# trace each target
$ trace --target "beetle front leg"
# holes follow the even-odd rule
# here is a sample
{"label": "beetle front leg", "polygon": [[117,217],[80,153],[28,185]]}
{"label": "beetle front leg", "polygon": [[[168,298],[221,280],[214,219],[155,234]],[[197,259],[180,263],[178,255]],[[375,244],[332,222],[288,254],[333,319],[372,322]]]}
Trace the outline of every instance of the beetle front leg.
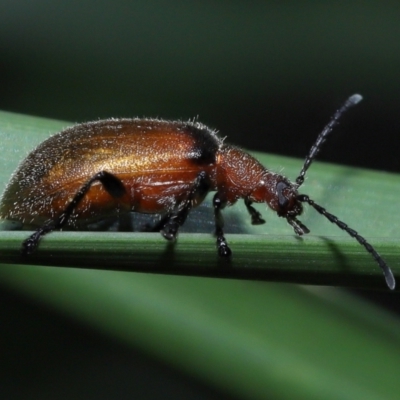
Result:
{"label": "beetle front leg", "polygon": [[120,198],[126,193],[123,185],[121,181],[113,175],[105,171],[102,171],[96,174],[79,189],[72,200],[61,214],[54,220],[48,222],[43,226],[39,228],[29,237],[22,243],[22,255],[30,255],[37,247],[41,238],[41,237],[54,230],[61,229],[68,221],[73,212],[82,200],[94,182],[99,181],[102,183],[106,191],[114,198]]}
{"label": "beetle front leg", "polygon": [[216,231],[215,231],[217,239],[217,247],[219,256],[224,257],[229,257],[232,253],[230,249],[224,236],[223,228],[224,226],[224,222],[221,210],[226,206],[226,202],[222,201],[218,193],[218,192],[214,195],[213,202],[215,219]]}
{"label": "beetle front leg", "polygon": [[204,198],[209,190],[209,186],[206,181],[206,173],[203,171],[199,173],[199,174],[194,182],[192,187],[187,197],[180,205],[180,210],[176,213],[171,213],[166,215],[160,222],[160,223],[156,225],[161,227],[160,231],[163,237],[168,240],[175,240],[178,233],[179,227],[183,225],[186,220],[189,213],[193,206],[193,202],[196,197],[200,198]]}
{"label": "beetle front leg", "polygon": [[253,203],[248,199],[246,197],[244,201],[247,209],[251,217],[251,221],[252,225],[260,225],[265,223],[266,221],[263,219],[261,214],[251,205]]}

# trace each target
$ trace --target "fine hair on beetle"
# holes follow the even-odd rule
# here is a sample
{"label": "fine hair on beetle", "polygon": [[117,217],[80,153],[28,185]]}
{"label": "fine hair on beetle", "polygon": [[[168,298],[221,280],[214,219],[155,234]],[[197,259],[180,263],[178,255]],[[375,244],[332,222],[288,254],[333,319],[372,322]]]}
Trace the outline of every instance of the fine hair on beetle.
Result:
{"label": "fine hair on beetle", "polygon": [[24,229],[36,229],[22,244],[22,254],[27,255],[35,251],[42,237],[53,230],[68,229],[79,229],[97,218],[133,212],[162,215],[161,219],[152,230],[160,232],[165,239],[174,240],[192,208],[200,205],[209,192],[215,192],[213,199],[216,241],[218,253],[221,257],[231,257],[231,250],[224,235],[223,209],[243,199],[253,225],[266,223],[261,215],[251,204],[264,202],[281,217],[285,218],[297,235],[308,234],[309,230],[297,217],[302,214],[304,202],[359,242],[372,256],[382,270],[389,289],[395,289],[395,279],[390,268],[374,248],[358,233],[307,196],[298,192],[305,179],[306,172],[326,139],[346,111],[363,99],[359,94],[354,94],[336,111],[311,148],[294,183],[283,176],[267,169],[248,153],[227,143],[212,130],[199,122],[168,121],[156,119],[109,119],[79,124],[66,129],[44,141],[26,157],[14,173],[0,200],[0,218],[21,223]]}

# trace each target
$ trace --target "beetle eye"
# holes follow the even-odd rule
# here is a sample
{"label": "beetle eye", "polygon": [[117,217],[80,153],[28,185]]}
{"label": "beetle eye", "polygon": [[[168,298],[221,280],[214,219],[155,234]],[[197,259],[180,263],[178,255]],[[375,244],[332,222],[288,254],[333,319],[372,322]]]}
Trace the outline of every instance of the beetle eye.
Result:
{"label": "beetle eye", "polygon": [[276,187],[278,196],[278,203],[281,209],[282,208],[286,208],[287,204],[288,206],[289,199],[284,196],[283,192],[287,187],[288,189],[288,184],[283,181],[279,181],[281,182],[278,182]]}

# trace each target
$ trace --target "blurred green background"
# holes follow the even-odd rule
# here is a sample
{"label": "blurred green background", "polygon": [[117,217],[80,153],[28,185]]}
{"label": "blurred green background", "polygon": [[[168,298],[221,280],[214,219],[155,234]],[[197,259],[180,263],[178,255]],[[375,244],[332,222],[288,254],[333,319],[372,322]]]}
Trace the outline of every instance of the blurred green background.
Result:
{"label": "blurred green background", "polygon": [[[400,123],[400,95],[398,74],[400,70],[400,3],[393,1],[380,2],[242,1],[71,1],[66,2],[3,0],[0,4],[0,109],[9,111],[77,122],[108,117],[146,116],[179,119],[198,117],[203,122],[219,130],[229,141],[250,149],[304,158],[316,136],[342,101],[353,92],[361,93],[365,100],[347,116],[323,150],[318,159],[338,163],[398,172],[400,166],[397,146]],[[221,394],[142,354],[122,346],[38,303],[33,303],[9,289],[1,290],[3,369],[0,388],[7,389],[17,398],[26,389],[27,393],[40,393],[41,398],[53,398],[52,387],[42,392],[45,380],[38,376],[47,368],[57,377],[52,380],[55,390],[62,388],[66,398],[143,398],[165,398],[169,394],[178,398],[221,398]],[[76,392],[69,380],[79,383],[80,376],[85,390]],[[64,360],[66,369],[59,369],[59,359]],[[391,296],[388,303],[397,303],[397,297]],[[377,300],[386,301],[382,293]]]}
{"label": "blurred green background", "polygon": [[216,128],[231,141],[249,148],[303,158],[317,134],[339,104],[351,93],[360,92],[366,100],[347,118],[343,127],[331,139],[319,158],[347,164],[399,171],[399,157],[392,151],[400,124],[398,75],[400,68],[400,5],[397,1],[329,2],[295,1],[280,2],[264,1],[195,1],[189,2],[167,1],[71,1],[65,2],[2,0],[0,16],[0,55],[1,109],[77,122],[113,116],[145,116],[188,119],[198,116],[205,123]]}

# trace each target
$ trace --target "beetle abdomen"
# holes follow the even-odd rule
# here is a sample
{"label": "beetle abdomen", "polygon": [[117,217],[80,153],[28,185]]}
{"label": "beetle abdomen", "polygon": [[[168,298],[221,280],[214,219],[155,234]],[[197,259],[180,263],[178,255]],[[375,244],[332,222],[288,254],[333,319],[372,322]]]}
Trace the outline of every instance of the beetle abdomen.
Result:
{"label": "beetle abdomen", "polygon": [[78,218],[89,219],[97,214],[106,214],[117,209],[153,213],[169,211],[185,195],[196,178],[201,171],[211,171],[215,161],[216,153],[223,143],[213,131],[200,123],[192,122],[173,122],[150,119],[111,119],[75,125],[49,138],[32,151],[17,169],[6,189],[0,202],[0,218],[20,221],[32,227],[41,225],[44,220],[58,216],[81,187],[98,172],[107,171],[120,179],[126,190],[126,196],[118,200],[113,198],[104,188],[100,182],[95,182],[74,212],[70,223]]}

